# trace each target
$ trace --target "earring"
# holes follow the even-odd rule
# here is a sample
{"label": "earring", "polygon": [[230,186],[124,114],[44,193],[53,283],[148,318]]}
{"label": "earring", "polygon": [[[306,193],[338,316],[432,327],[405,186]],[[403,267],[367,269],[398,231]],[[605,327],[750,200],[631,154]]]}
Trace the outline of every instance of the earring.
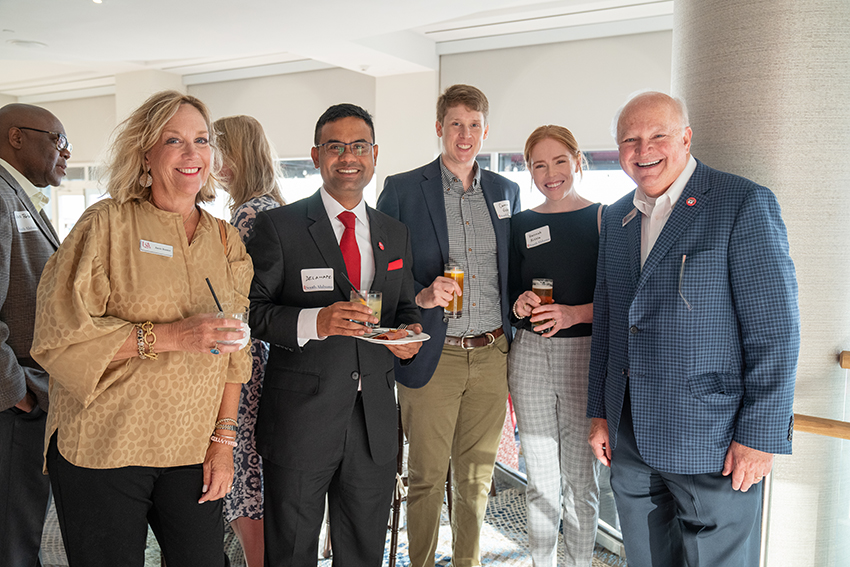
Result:
{"label": "earring", "polygon": [[140,177],[139,182],[141,186],[146,188],[151,186],[152,184],[152,178],[149,172],[147,171]]}

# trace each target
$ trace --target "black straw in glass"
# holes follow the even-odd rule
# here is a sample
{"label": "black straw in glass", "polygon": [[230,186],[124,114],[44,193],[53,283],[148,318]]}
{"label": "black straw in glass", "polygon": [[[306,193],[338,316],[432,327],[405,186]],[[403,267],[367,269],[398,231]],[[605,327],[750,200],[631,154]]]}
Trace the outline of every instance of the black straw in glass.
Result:
{"label": "black straw in glass", "polygon": [[223,309],[217,297],[209,278],[205,278],[212,295],[219,310],[219,311],[223,311]]}

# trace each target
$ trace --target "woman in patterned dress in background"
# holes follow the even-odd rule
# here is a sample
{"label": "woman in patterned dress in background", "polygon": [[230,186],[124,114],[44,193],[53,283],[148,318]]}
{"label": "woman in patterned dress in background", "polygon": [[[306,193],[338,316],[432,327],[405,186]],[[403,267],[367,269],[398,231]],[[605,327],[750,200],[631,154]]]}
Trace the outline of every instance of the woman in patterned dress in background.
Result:
{"label": "woman in patterned dress in background", "polygon": [[[257,213],[285,204],[278,187],[275,172],[275,156],[260,123],[251,116],[238,115],[219,119],[213,125],[223,157],[223,165],[219,175],[222,186],[230,195],[231,224],[236,226],[244,242],[251,236]],[[251,339],[251,352],[253,359],[251,380],[243,386],[238,413],[238,447],[234,449],[234,465],[235,471],[232,490],[225,499],[224,508],[225,521],[230,523],[243,548],[248,567],[262,567],[264,560],[262,460],[256,450],[255,430],[259,400],[262,392],[263,376],[268,356],[268,346],[260,340]]]}

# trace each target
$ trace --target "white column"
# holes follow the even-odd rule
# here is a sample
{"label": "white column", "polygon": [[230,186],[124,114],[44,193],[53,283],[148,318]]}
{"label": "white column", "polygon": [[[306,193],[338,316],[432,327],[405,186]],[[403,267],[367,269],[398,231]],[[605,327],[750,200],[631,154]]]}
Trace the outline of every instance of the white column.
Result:
{"label": "white column", "polygon": [[[673,39],[673,92],[684,97],[690,108],[694,156],[713,167],[742,175],[771,188],[777,194],[787,226],[799,284],[802,325],[802,344],[795,398],[795,412],[841,420],[850,420],[847,374],[838,367],[837,353],[850,347],[850,84],[850,2],[844,0],[676,0]],[[794,439],[794,456],[777,456],[768,504],[763,561],[768,566],[850,566],[850,443],[798,432]]]}

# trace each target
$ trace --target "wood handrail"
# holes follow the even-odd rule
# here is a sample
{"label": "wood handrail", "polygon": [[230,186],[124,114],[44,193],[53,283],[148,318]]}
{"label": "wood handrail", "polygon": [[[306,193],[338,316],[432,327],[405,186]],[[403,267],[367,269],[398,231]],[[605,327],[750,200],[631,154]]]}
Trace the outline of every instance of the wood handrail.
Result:
{"label": "wood handrail", "polygon": [[850,440],[850,423],[842,421],[816,417],[795,413],[794,430],[799,431],[837,438]]}
{"label": "wood handrail", "polygon": [[846,369],[850,369],[850,351],[842,351],[839,355],[839,361],[841,368]]}

